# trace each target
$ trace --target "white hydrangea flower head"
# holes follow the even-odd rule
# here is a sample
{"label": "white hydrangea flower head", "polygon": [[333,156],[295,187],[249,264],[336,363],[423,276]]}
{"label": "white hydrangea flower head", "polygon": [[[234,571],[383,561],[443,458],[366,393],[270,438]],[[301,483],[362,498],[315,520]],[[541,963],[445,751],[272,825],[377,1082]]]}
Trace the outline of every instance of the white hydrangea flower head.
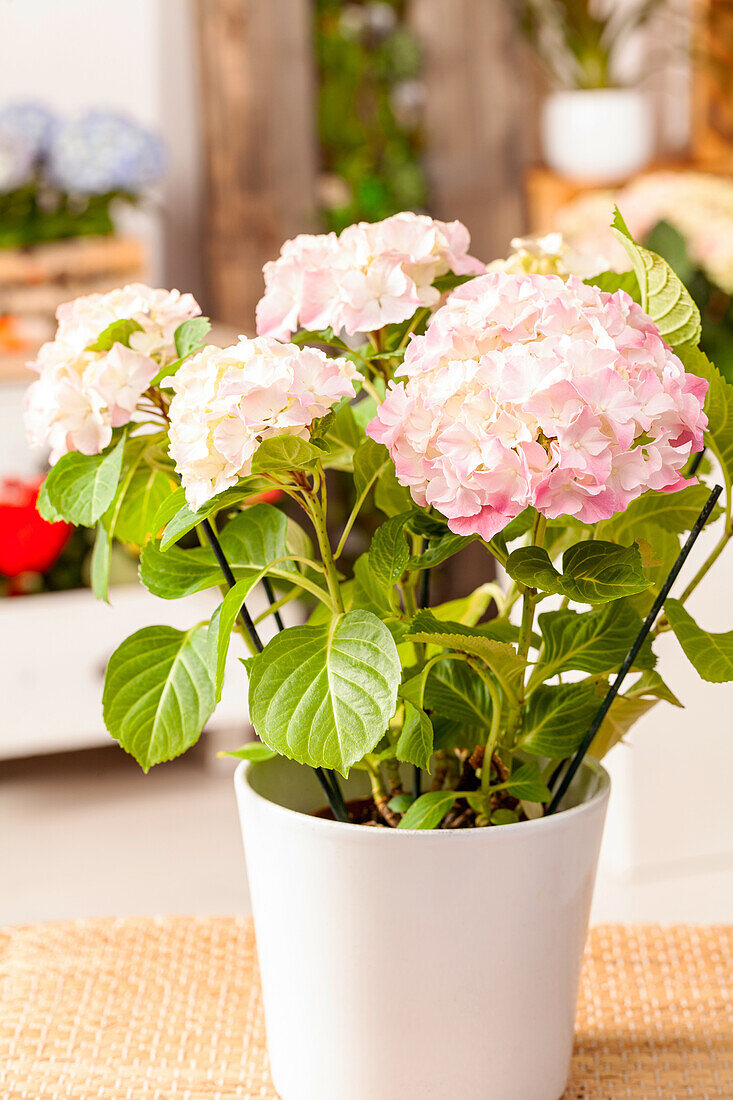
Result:
{"label": "white hydrangea flower head", "polygon": [[[29,365],[41,375],[28,389],[25,400],[25,419],[27,436],[32,446],[49,446],[51,463],[72,449],[90,455],[101,452],[111,441],[113,429],[131,421],[140,398],[162,366],[176,358],[174,334],[180,324],[202,312],[192,295],[134,284],[103,294],[92,294],[61,305],[57,311],[58,328],[55,338],[42,346],[35,361]],[[141,327],[129,337],[130,347],[116,341],[108,351],[88,350],[112,323],[127,319],[135,320]]]}
{"label": "white hydrangea flower head", "polygon": [[186,361],[171,380],[175,395],[170,406],[170,454],[181,477],[189,506],[194,510],[250,472],[252,459],[261,441],[279,435],[291,435],[308,440],[313,422],[327,413],[341,399],[355,396],[354,380],[360,375],[349,359],[327,357],[320,349],[282,343],[269,337],[240,338],[237,344],[224,349],[208,346]]}

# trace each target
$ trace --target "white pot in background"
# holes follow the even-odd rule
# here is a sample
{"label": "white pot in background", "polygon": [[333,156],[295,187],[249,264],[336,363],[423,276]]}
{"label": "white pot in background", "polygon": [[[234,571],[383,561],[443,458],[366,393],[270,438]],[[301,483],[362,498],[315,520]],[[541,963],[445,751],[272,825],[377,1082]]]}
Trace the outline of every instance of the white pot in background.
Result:
{"label": "white pot in background", "polygon": [[616,183],[647,166],[654,155],[654,122],[651,102],[646,94],[636,89],[617,88],[552,92],[545,100],[542,108],[541,131],[543,154],[548,166],[562,175],[593,183]]}
{"label": "white pot in background", "polygon": [[[557,1100],[564,1092],[571,1054],[578,982],[609,789],[608,774],[594,762],[583,767],[568,795],[567,810],[547,819],[479,830],[400,831],[343,824],[307,815],[323,803],[315,777],[297,764],[279,759],[236,769],[235,782],[245,846],[262,981],[273,1084],[283,1100],[371,1100],[382,1095],[409,1100]],[[355,771],[343,786],[347,799],[368,795],[364,774]]]}

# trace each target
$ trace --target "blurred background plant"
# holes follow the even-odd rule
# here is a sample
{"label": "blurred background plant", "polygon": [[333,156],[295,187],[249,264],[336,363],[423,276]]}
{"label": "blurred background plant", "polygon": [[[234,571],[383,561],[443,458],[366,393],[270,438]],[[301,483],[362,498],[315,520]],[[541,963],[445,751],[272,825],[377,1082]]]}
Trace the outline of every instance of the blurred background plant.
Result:
{"label": "blurred background plant", "polygon": [[353,221],[379,220],[399,211],[424,209],[427,203],[427,184],[421,164],[423,87],[420,81],[420,60],[417,40],[407,25],[406,0],[369,0],[344,4],[339,0],[317,0],[315,7],[316,60],[318,72],[318,126],[322,172],[317,192],[324,227],[338,232]]}
{"label": "blurred background plant", "polygon": [[689,171],[654,171],[641,176],[622,189],[584,192],[559,211],[554,223],[568,244],[599,264],[620,271],[629,269],[627,256],[608,228],[610,213],[616,203],[636,237],[667,260],[687,287],[701,311],[703,327],[702,347],[729,381],[733,382],[733,180],[728,177]]}
{"label": "blurred background plant", "polygon": [[114,232],[113,205],[118,200],[134,203],[162,176],[165,160],[161,139],[124,114],[94,109],[68,121],[60,118],[41,103],[26,101],[9,104],[0,111],[0,248],[25,247],[43,242],[93,235],[106,235]]}
{"label": "blurred background plant", "polygon": [[632,4],[604,3],[595,0],[512,0],[519,25],[553,83],[562,88],[587,90],[614,87],[620,83],[618,59],[636,33],[641,30],[658,10],[668,5],[669,0],[634,0]]}

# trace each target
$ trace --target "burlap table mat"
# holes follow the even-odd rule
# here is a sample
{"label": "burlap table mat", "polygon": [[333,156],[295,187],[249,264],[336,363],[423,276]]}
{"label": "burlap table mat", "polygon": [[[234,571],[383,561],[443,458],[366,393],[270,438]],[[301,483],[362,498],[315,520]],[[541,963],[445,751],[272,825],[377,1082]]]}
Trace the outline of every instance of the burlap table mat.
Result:
{"label": "burlap table mat", "polygon": [[[225,918],[141,918],[69,922],[16,929],[0,933],[0,1098],[12,1100],[276,1100],[267,1071],[264,1030],[251,922]],[[619,1098],[733,1098],[733,927],[600,926],[592,930],[583,974],[572,1075],[565,1100],[615,1100]]]}

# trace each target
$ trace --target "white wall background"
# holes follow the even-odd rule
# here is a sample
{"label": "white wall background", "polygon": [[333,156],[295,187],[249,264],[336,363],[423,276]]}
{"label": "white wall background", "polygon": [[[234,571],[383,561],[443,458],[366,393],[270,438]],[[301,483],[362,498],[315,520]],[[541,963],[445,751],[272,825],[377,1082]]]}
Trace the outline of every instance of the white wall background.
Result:
{"label": "white wall background", "polygon": [[0,104],[28,98],[45,101],[60,114],[73,114],[95,106],[121,110],[163,134],[169,158],[166,180],[145,211],[133,211],[125,216],[124,226],[143,234],[151,245],[152,279],[161,285],[175,285],[202,295],[202,269],[200,259],[200,152],[198,120],[196,59],[192,0],[0,0]]}

